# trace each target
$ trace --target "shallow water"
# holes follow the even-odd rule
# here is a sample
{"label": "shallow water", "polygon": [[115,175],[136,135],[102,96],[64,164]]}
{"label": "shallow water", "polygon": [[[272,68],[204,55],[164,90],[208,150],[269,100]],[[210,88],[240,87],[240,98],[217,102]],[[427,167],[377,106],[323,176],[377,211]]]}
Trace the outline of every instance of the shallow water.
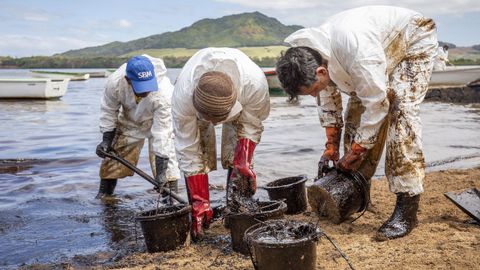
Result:
{"label": "shallow water", "polygon": [[[103,202],[94,199],[98,188],[98,171],[100,160],[95,154],[95,148],[102,138],[98,128],[99,105],[105,79],[91,79],[87,81],[70,82],[67,94],[61,100],[47,101],[0,101],[0,268],[11,268],[26,263],[60,262],[69,259],[82,263],[91,259],[89,255],[103,251],[104,257],[93,259],[109,261],[131,251],[145,250],[142,239],[135,241],[142,233],[134,221],[134,214],[155,207],[157,197],[150,184],[137,175],[118,182],[115,200]],[[313,98],[304,98],[299,106],[288,105],[282,97],[272,99],[272,108],[270,116],[265,122],[265,131],[260,144],[255,151],[256,170],[258,185],[262,186],[275,179],[303,174],[313,179],[317,170],[316,165],[321,154],[325,138],[323,130],[320,126]],[[424,146],[428,170],[437,170],[478,166],[480,159],[480,110],[478,106],[437,103],[424,103],[422,107],[422,118],[424,125]],[[210,181],[216,188],[211,188],[211,196],[216,203],[224,199],[226,171],[221,170],[210,173]],[[29,75],[27,70],[1,70],[0,77],[17,77]],[[138,167],[150,173],[145,148]],[[266,191],[259,189],[256,195],[266,199]],[[375,174],[383,176],[383,161]],[[172,81],[179,71],[173,68],[170,75]],[[15,164],[5,159],[26,159]],[[183,181],[179,191],[186,197]],[[217,142],[220,142],[220,127],[217,127]]]}

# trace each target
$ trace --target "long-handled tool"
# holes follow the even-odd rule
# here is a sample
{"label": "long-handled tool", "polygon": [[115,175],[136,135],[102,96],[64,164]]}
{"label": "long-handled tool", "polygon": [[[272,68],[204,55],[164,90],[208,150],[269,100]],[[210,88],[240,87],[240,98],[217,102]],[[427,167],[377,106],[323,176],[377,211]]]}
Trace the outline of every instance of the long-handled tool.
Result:
{"label": "long-handled tool", "polygon": [[156,180],[149,175],[144,172],[137,167],[113,152],[106,152],[102,151],[105,156],[110,158],[119,162],[133,171],[152,184],[159,189],[159,192],[164,192],[166,193],[179,202],[183,204],[189,204],[177,194],[168,189],[161,186],[160,185]]}
{"label": "long-handled tool", "polygon": [[480,191],[474,187],[469,189],[452,192],[447,192],[443,194],[465,213],[475,220],[480,225]]}

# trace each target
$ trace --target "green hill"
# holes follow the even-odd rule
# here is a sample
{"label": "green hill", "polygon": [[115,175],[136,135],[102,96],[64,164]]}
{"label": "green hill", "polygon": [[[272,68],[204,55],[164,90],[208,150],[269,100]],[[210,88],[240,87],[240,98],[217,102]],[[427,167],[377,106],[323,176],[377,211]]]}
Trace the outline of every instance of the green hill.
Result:
{"label": "green hill", "polygon": [[168,32],[139,39],[127,42],[114,42],[99,46],[67,51],[59,55],[72,57],[83,56],[93,57],[98,56],[118,56],[125,55],[140,50],[177,48],[194,49],[217,46],[236,47],[246,47],[261,46],[282,45],[285,37],[303,27],[295,25],[286,26],[274,18],[269,17],[259,12],[253,12],[226,16],[216,19],[203,19],[195,23],[190,26],[174,32]]}

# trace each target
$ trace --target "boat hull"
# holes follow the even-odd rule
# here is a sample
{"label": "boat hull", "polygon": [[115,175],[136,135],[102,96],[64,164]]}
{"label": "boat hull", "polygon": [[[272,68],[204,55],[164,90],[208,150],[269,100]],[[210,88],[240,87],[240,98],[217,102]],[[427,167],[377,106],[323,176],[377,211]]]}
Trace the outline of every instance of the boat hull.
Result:
{"label": "boat hull", "polygon": [[40,99],[45,99],[60,98],[66,93],[68,86],[69,79],[58,80],[60,81],[49,79],[42,79],[0,79],[0,99],[11,98]]}
{"label": "boat hull", "polygon": [[463,66],[458,67],[450,67],[444,71],[433,71],[431,79],[429,85],[442,86],[462,86],[467,85],[472,82],[480,79],[480,67],[476,66],[471,67]]}
{"label": "boat hull", "polygon": [[[31,70],[32,76],[38,78],[48,78],[56,80],[69,79],[71,80],[69,81],[84,81],[89,79],[91,74],[87,73],[77,73],[65,72],[47,71],[35,70]],[[102,75],[105,76],[105,74]]]}
{"label": "boat hull", "polygon": [[[480,66],[460,66],[456,67],[448,67],[448,69],[444,71],[433,71],[430,82],[429,81],[429,86],[464,86],[469,84],[480,79]],[[269,89],[271,95],[285,95],[282,89],[281,84],[276,73],[275,69],[265,69],[264,72],[268,83]]]}

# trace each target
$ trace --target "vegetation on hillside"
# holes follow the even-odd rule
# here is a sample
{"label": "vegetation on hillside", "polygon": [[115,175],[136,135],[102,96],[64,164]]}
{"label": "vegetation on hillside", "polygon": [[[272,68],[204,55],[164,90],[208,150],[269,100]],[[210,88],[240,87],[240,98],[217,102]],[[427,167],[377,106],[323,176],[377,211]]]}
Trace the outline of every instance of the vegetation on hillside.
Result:
{"label": "vegetation on hillside", "polygon": [[0,68],[72,68],[112,68],[119,67],[123,63],[128,60],[127,58],[109,57],[93,57],[89,58],[85,57],[75,57],[75,58],[55,56],[56,57],[40,56],[35,56],[31,57],[16,58],[8,57],[0,57]]}
{"label": "vegetation on hillside", "polygon": [[119,56],[140,50],[174,48],[178,48],[195,49],[207,47],[254,47],[263,46],[282,45],[285,37],[303,27],[294,25],[290,26],[284,25],[276,19],[257,12],[226,16],[216,19],[205,19],[198,21],[192,25],[174,32],[168,32],[139,39],[127,42],[113,42],[105,45],[68,51],[60,55],[75,57],[82,56],[86,57],[99,56]]}
{"label": "vegetation on hillside", "polygon": [[[8,57],[0,57],[0,68],[18,68],[23,69],[42,68],[116,68],[127,61],[129,58],[121,57],[97,57],[93,58],[77,57],[52,57],[39,56],[35,57],[16,58]],[[173,57],[167,56],[162,58],[168,68],[181,68],[188,61],[189,57]],[[273,67],[278,59],[275,57],[262,57],[264,58],[253,57],[252,60],[258,65],[262,67]]]}

